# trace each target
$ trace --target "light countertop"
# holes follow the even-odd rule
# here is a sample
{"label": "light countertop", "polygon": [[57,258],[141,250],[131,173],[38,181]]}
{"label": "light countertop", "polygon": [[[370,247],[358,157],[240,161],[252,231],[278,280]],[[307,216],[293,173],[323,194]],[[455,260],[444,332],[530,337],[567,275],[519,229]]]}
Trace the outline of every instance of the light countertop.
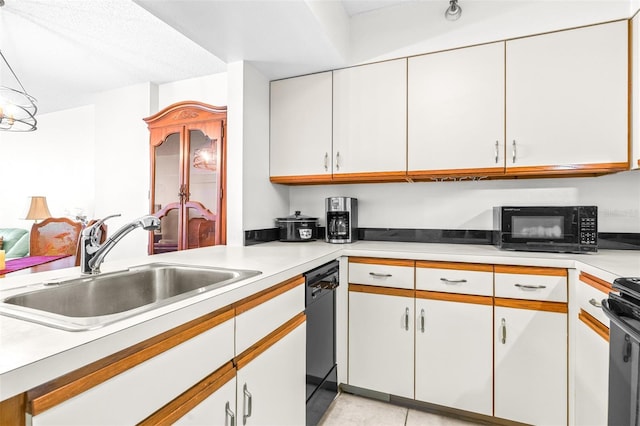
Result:
{"label": "light countertop", "polygon": [[[0,401],[87,364],[260,291],[340,256],[362,256],[427,260],[574,268],[594,274],[610,282],[619,276],[640,276],[640,251],[623,251],[603,250],[595,254],[555,254],[502,251],[493,246],[479,245],[407,243],[364,241],[345,245],[333,245],[318,241],[305,243],[285,243],[275,242],[246,247],[219,246],[143,257],[124,261],[104,262],[102,272],[122,270],[132,266],[155,262],[165,262],[262,271],[260,275],[171,304],[94,330],[75,332],[64,331],[0,315]],[[79,276],[79,267],[0,279],[0,297],[4,298],[16,293],[28,290],[29,286],[43,281]]]}

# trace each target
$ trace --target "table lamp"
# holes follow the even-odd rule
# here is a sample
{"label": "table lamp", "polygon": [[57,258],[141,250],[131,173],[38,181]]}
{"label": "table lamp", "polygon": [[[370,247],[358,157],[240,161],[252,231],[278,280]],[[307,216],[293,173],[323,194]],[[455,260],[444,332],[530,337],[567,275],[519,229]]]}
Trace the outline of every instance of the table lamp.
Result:
{"label": "table lamp", "polygon": [[34,220],[36,224],[38,220],[45,219],[51,217],[51,215],[47,204],[46,197],[42,196],[32,196],[30,202],[30,207],[25,219],[30,220]]}

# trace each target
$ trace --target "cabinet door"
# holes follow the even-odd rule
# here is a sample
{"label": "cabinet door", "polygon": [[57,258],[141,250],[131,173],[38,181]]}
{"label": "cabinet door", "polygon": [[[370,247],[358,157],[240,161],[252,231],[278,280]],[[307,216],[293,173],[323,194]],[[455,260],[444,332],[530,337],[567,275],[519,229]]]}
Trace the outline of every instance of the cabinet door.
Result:
{"label": "cabinet door", "polygon": [[609,342],[597,333],[582,321],[578,321],[576,329],[575,374],[575,424],[581,426],[589,426],[606,425],[608,421],[608,390],[609,368]]}
{"label": "cabinet door", "polygon": [[493,355],[492,340],[493,308],[491,298],[466,297],[470,300],[488,300],[487,304],[462,303],[450,301],[416,299],[416,332],[415,399],[418,400],[487,415],[492,415],[493,392]]}
{"label": "cabinet door", "polygon": [[[136,424],[187,390],[233,357],[234,321],[228,320],[222,323],[111,378],[39,414],[32,417],[32,426],[59,425],[109,425]],[[134,363],[136,356],[144,356],[139,354],[130,355]]]}
{"label": "cabinet door", "polygon": [[305,360],[306,324],[304,322],[238,370],[237,377],[237,411],[238,415],[236,424],[256,425],[288,425],[297,426],[305,424]]}
{"label": "cabinet door", "polygon": [[[406,59],[396,60],[348,68],[334,71],[333,100],[333,153],[334,157],[333,168],[334,178],[338,175],[373,172],[405,176],[406,169]],[[340,179],[347,177],[339,175]]]}
{"label": "cabinet door", "polygon": [[[349,362],[348,381],[350,385],[413,399],[414,373],[414,298],[410,297],[350,291],[349,296]],[[410,292],[407,290],[398,290],[398,292]]]}
{"label": "cabinet door", "polygon": [[173,424],[182,426],[229,425],[237,424],[236,407],[236,379],[233,378]]}
{"label": "cabinet door", "polygon": [[332,72],[315,74],[271,82],[270,141],[270,176],[279,178],[300,176],[305,175],[307,180],[312,177],[330,180],[332,167]]}
{"label": "cabinet door", "polygon": [[571,168],[576,170],[605,169],[626,169],[628,163],[628,20],[506,41],[506,95],[507,173],[528,172],[527,168],[536,167],[549,171]]}
{"label": "cabinet door", "polygon": [[504,168],[504,42],[496,43],[408,58],[408,173],[413,176],[464,173],[503,174]]}
{"label": "cabinet door", "polygon": [[544,425],[561,425],[567,423],[567,317],[565,313],[561,313],[496,306],[494,330],[495,372],[495,416],[524,423]]}

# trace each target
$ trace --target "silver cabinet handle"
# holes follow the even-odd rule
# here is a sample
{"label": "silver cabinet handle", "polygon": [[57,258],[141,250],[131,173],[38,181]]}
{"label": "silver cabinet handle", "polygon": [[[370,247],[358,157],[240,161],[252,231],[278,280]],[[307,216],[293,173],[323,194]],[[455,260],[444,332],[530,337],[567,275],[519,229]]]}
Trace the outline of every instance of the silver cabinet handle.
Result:
{"label": "silver cabinet handle", "polygon": [[336,154],[336,170],[339,170],[340,168],[340,155],[339,150]]}
{"label": "silver cabinet handle", "polygon": [[513,140],[512,145],[512,163],[514,163],[516,162],[517,152],[516,140]]}
{"label": "silver cabinet handle", "polygon": [[603,307],[601,306],[603,305],[594,298],[593,298],[589,300],[589,302],[590,304],[595,307],[599,308]]}
{"label": "silver cabinet handle", "polygon": [[235,415],[234,413],[230,408],[229,402],[227,400],[225,407],[225,426],[235,426]]}
{"label": "silver cabinet handle", "polygon": [[369,272],[369,275],[373,277],[382,278],[387,278],[392,277],[392,274],[385,274],[381,273]]}
{"label": "silver cabinet handle", "polygon": [[325,171],[328,171],[328,153],[325,153],[324,160],[324,167]]}
{"label": "silver cabinet handle", "polygon": [[495,145],[495,163],[497,164],[499,160],[499,141],[496,140]]}
{"label": "silver cabinet handle", "polygon": [[409,331],[409,311],[410,313],[408,306],[405,311],[405,330]]}
{"label": "silver cabinet handle", "polygon": [[531,285],[519,284],[517,283],[513,285],[523,290],[533,290],[544,289],[547,287],[544,285]]}
{"label": "silver cabinet handle", "polygon": [[501,320],[501,342],[502,344],[506,344],[507,331],[506,326],[506,321],[503,317]]}
{"label": "silver cabinet handle", "polygon": [[450,280],[446,278],[440,278],[440,280],[446,284],[457,284],[466,283],[467,281],[466,279]]}
{"label": "silver cabinet handle", "polygon": [[425,310],[423,309],[421,309],[420,320],[420,324],[421,332],[424,333],[425,331]]}
{"label": "silver cabinet handle", "polygon": [[252,396],[250,392],[248,390],[246,382],[243,387],[243,425],[246,425],[247,419],[248,418],[252,415]]}

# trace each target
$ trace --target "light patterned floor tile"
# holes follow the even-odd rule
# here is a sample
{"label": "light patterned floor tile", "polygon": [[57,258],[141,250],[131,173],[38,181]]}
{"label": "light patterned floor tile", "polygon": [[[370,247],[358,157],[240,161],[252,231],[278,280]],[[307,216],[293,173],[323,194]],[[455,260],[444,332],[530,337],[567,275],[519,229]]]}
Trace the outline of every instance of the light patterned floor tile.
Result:
{"label": "light patterned floor tile", "polygon": [[379,401],[343,393],[335,400],[322,420],[319,426],[404,426],[408,410],[403,407],[396,406]]}
{"label": "light patterned floor tile", "polygon": [[472,426],[481,424],[462,420],[456,418],[443,416],[431,413],[410,409],[407,418],[406,426],[426,426],[424,425],[433,426]]}
{"label": "light patterned floor tile", "polygon": [[449,417],[407,408],[380,401],[344,393],[341,393],[334,401],[318,426],[472,426],[484,424],[457,419],[453,417]]}

